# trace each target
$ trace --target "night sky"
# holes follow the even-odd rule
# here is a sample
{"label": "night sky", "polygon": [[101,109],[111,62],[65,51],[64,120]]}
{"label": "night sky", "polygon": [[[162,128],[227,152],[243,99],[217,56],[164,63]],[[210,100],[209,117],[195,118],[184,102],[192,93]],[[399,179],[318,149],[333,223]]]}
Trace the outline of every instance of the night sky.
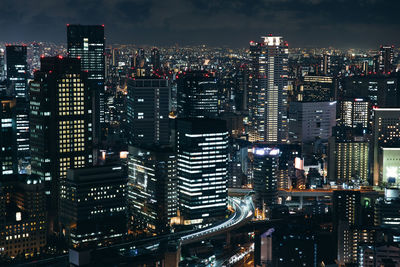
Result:
{"label": "night sky", "polygon": [[14,42],[19,41],[51,41],[64,42],[66,38],[66,24],[105,24],[107,43],[126,43],[155,45],[188,44],[196,44],[221,45],[233,47],[247,47],[250,40],[258,40],[260,36],[269,33],[284,36],[291,47],[306,46],[315,46],[320,47],[333,46],[341,48],[375,48],[382,43],[400,45],[400,21],[399,17],[400,1],[396,0],[250,0],[138,0],[19,0],[0,0],[0,41]]}

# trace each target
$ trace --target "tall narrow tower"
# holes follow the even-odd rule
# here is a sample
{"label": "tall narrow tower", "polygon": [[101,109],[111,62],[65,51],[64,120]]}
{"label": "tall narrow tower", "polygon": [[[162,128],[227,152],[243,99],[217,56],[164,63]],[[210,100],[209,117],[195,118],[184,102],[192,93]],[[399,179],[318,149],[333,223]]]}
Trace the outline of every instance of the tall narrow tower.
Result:
{"label": "tall narrow tower", "polygon": [[287,100],[286,89],[288,82],[288,44],[284,42],[282,37],[273,36],[262,37],[263,41],[259,43],[251,41],[250,46],[251,65],[250,74],[249,107],[249,141],[253,142],[258,141],[272,143],[277,143],[286,142],[287,138],[287,116],[286,112],[287,106]]}
{"label": "tall narrow tower", "polygon": [[29,104],[28,102],[29,96],[27,88],[28,69],[27,64],[27,45],[7,45],[6,48],[7,70],[7,77],[8,89],[12,91],[11,95],[16,97],[15,117],[16,127],[17,160],[23,164],[19,168],[20,172],[24,172],[25,167],[29,164],[30,149],[29,146],[30,142],[29,127]]}
{"label": "tall narrow tower", "polygon": [[60,184],[67,178],[67,170],[71,168],[79,168],[91,166],[93,161],[92,154],[92,114],[91,97],[88,93],[87,80],[87,73],[81,70],[81,64],[79,59],[71,58],[64,58],[60,57],[41,58],[41,70],[35,72],[34,80],[30,84],[30,119],[31,147],[31,166],[32,174],[38,175],[45,184],[46,194],[50,196],[49,209],[50,221],[56,225],[55,220],[57,214],[60,189]]}
{"label": "tall narrow tower", "polygon": [[67,45],[69,57],[80,58],[81,66],[82,71],[88,72],[88,87],[91,92],[93,103],[94,115],[93,120],[95,143],[101,136],[101,130],[104,125],[105,118],[104,117],[105,113],[104,92],[105,60],[105,48],[104,25],[73,25],[67,24]]}

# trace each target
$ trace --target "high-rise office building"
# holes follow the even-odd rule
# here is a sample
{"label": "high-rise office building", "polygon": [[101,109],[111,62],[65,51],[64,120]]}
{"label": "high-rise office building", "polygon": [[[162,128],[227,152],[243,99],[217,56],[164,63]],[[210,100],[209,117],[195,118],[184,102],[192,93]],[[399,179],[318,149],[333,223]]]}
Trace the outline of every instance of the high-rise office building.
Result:
{"label": "high-rise office building", "polygon": [[172,148],[166,147],[153,146],[147,148],[143,147],[129,146],[128,167],[128,186],[127,190],[129,215],[129,221],[132,231],[140,230],[152,233],[160,234],[169,232],[171,218],[176,217],[178,205],[177,179],[176,172],[176,155]]}
{"label": "high-rise office building", "polygon": [[152,66],[154,72],[155,71],[160,70],[161,66],[160,59],[160,52],[157,48],[153,48],[151,51],[151,57],[150,62]]}
{"label": "high-rise office building", "polygon": [[374,111],[374,127],[373,134],[374,138],[373,165],[373,185],[380,185],[383,183],[387,183],[400,184],[400,169],[398,163],[400,159],[400,108],[376,108]]}
{"label": "high-rise office building", "polygon": [[129,144],[157,144],[164,145],[169,144],[169,92],[170,88],[167,80],[154,78],[137,78],[128,80],[127,111],[127,124],[129,135]]}
{"label": "high-rise office building", "polygon": [[379,71],[383,73],[389,73],[393,71],[394,48],[394,46],[392,45],[382,45],[379,50],[378,61],[379,59]]}
{"label": "high-rise office building", "polygon": [[27,80],[28,76],[27,63],[27,45],[7,45],[6,48],[7,70],[7,78],[9,85],[13,89],[13,93],[17,98],[21,98],[28,99]]}
{"label": "high-rise office building", "polygon": [[5,58],[5,53],[4,49],[0,49],[0,82],[5,80],[7,78],[6,75],[6,71],[5,67],[6,69]]}
{"label": "high-rise office building", "polygon": [[211,74],[205,71],[191,71],[178,78],[177,97],[178,97],[177,102],[178,107],[177,108],[179,118],[214,118],[218,116],[218,107],[219,105],[217,79],[215,77],[211,77]]}
{"label": "high-rise office building", "polygon": [[256,202],[256,207],[262,210],[264,205],[269,206],[273,205],[277,203],[278,183],[278,172],[279,156],[280,152],[279,149],[272,146],[264,146],[260,145],[254,147],[252,152],[253,164],[253,179]]}
{"label": "high-rise office building", "polygon": [[374,221],[375,226],[392,229],[399,231],[400,229],[400,224],[399,220],[400,216],[400,200],[399,189],[390,188],[386,188],[384,197],[379,198],[375,206]]}
{"label": "high-rise office building", "polygon": [[139,48],[136,52],[136,53],[133,57],[133,61],[132,66],[135,70],[135,77],[142,77],[146,76],[146,72],[147,66],[145,51],[143,48]]}
{"label": "high-rise office building", "polygon": [[329,139],[329,153],[328,176],[330,180],[339,183],[350,183],[358,180],[361,185],[369,182],[369,171],[370,145],[368,141],[364,140],[351,140],[353,141],[338,140],[334,137]]}
{"label": "high-rise office building", "polygon": [[400,188],[400,171],[399,167],[400,161],[400,147],[378,147],[378,161],[379,169],[380,181],[383,186],[395,187]]}
{"label": "high-rise office building", "polygon": [[323,75],[327,75],[330,74],[331,70],[331,57],[328,53],[324,53],[322,56],[321,65],[321,70]]}
{"label": "high-rise office building", "polygon": [[344,264],[357,263],[359,255],[358,251],[360,244],[366,244],[373,245],[375,232],[373,226],[373,216],[370,215],[373,211],[373,207],[379,192],[372,191],[352,190],[335,190],[332,197],[333,219],[333,231],[336,237],[337,247],[337,258],[340,264]]}
{"label": "high-rise office building", "polygon": [[360,76],[346,77],[343,81],[343,88],[340,92],[338,99],[341,100],[361,98],[365,101],[367,101],[373,106],[377,106],[381,108],[394,108],[400,106],[400,91],[398,88],[398,78],[396,77],[380,75],[366,75],[364,76]]}
{"label": "high-rise office building", "polygon": [[15,116],[16,128],[16,138],[17,154],[17,158],[19,162],[19,172],[24,173],[26,172],[26,168],[29,163],[30,153],[30,141],[29,118],[30,120],[29,111],[29,103],[26,99],[22,98],[16,98]]}
{"label": "high-rise office building", "polygon": [[16,127],[15,116],[16,99],[9,97],[0,97],[1,108],[0,113],[0,171],[1,177],[5,177],[7,175],[17,174],[18,172],[17,166],[16,139]]}
{"label": "high-rise office building", "polygon": [[303,266],[305,267],[318,266],[318,257],[320,249],[318,242],[318,238],[316,233],[312,226],[308,225],[304,222],[299,223],[295,222],[285,222],[283,223],[274,223],[274,227],[259,236],[256,236],[255,241],[255,247],[254,256],[255,266],[280,266],[284,267],[293,266]]}
{"label": "high-rise office building", "polygon": [[247,111],[248,101],[248,87],[249,79],[248,66],[244,64],[239,67],[238,72],[237,72],[235,77],[235,81],[234,81],[236,85],[235,88],[235,110],[238,111]]}
{"label": "high-rise office building", "polygon": [[297,101],[312,102],[321,102],[330,101],[336,97],[335,86],[335,82],[332,77],[324,76],[312,76],[308,75],[304,76],[302,84],[300,86],[300,91],[297,97]]}
{"label": "high-rise office building", "polygon": [[247,181],[246,177],[248,165],[248,148],[251,144],[247,141],[242,139],[237,139],[229,138],[229,144],[228,148],[229,152],[228,167],[228,187],[233,188],[235,187],[238,188],[242,187],[242,185],[246,185]]}
{"label": "high-rise office building", "polygon": [[270,143],[275,142],[285,142],[287,139],[287,120],[286,109],[287,101],[286,88],[288,84],[288,45],[284,42],[282,37],[272,36],[262,37],[263,41],[259,43],[254,42],[250,42],[250,55],[252,60],[250,73],[249,108],[249,141],[262,141]]}
{"label": "high-rise office building", "polygon": [[338,223],[340,221],[344,221],[354,225],[358,224],[361,217],[361,195],[360,191],[356,190],[335,190],[333,193],[333,214],[334,218],[333,219],[334,223]]}
{"label": "high-rise office building", "polygon": [[366,130],[369,128],[370,108],[369,102],[364,100],[360,98],[355,98],[357,99],[345,100],[340,101],[339,116],[340,119],[339,124],[348,127],[356,128],[358,127]]}
{"label": "high-rise office building", "polygon": [[0,96],[4,96],[11,95],[8,90],[7,85],[7,80],[2,80],[4,81],[0,81]]}
{"label": "high-rise office building", "polygon": [[104,126],[105,116],[105,100],[104,98],[105,86],[104,82],[105,78],[105,48],[104,25],[73,25],[67,24],[67,48],[69,57],[81,59],[81,69],[88,72],[88,80],[87,85],[90,90],[90,94],[92,95],[93,109],[94,114],[92,123],[93,125],[95,141],[101,138],[101,131]]}
{"label": "high-rise office building", "polygon": [[27,88],[28,69],[27,68],[27,47],[24,45],[7,45],[6,48],[7,70],[7,80],[9,89],[12,95],[17,98],[17,103],[15,108],[16,130],[17,158],[23,165],[19,167],[23,172],[23,166],[27,165],[29,160],[29,107],[28,98],[29,96]]}
{"label": "high-rise office building", "polygon": [[33,175],[17,175],[10,181],[2,181],[0,186],[1,194],[6,197],[6,202],[2,204],[4,208],[0,225],[0,256],[9,257],[13,258],[17,257],[26,258],[37,256],[41,253],[42,248],[46,247],[47,229],[47,213],[44,186],[42,181],[37,177]]}
{"label": "high-rise office building", "polygon": [[34,80],[30,83],[30,105],[31,157],[31,166],[32,174],[38,175],[46,184],[47,194],[50,194],[50,214],[53,218],[57,215],[60,182],[66,178],[67,169],[91,166],[93,161],[92,150],[92,133],[93,129],[92,120],[92,101],[87,84],[87,73],[81,70],[80,60],[75,58],[64,58],[60,57],[41,58],[41,70],[35,72]]}
{"label": "high-rise office building", "polygon": [[296,165],[302,157],[302,148],[300,144],[279,144],[274,147],[279,149],[279,156],[277,176],[278,177],[277,181],[277,185],[279,189],[288,189],[292,187],[293,183],[293,179],[296,175],[296,167],[299,168]]}
{"label": "high-rise office building", "polygon": [[224,121],[213,119],[203,119],[194,118],[190,119],[177,119],[176,124],[177,170],[179,197],[179,208],[184,220],[184,224],[200,224],[204,225],[225,215],[227,206],[227,179],[228,173],[227,169],[228,151],[228,133]]}
{"label": "high-rise office building", "polygon": [[400,266],[400,247],[395,244],[381,244],[373,245],[368,244],[360,246],[359,252],[360,258],[359,256],[358,266],[366,267],[387,266]]}
{"label": "high-rise office building", "polygon": [[98,166],[74,169],[67,170],[67,177],[61,187],[59,216],[61,232],[70,247],[78,248],[105,246],[121,240],[127,235],[126,193],[126,183],[127,179],[121,166]]}
{"label": "high-rise office building", "polygon": [[334,102],[291,102],[289,106],[289,137],[291,141],[311,142],[318,138],[326,141],[332,134],[332,129],[336,124],[336,101]]}

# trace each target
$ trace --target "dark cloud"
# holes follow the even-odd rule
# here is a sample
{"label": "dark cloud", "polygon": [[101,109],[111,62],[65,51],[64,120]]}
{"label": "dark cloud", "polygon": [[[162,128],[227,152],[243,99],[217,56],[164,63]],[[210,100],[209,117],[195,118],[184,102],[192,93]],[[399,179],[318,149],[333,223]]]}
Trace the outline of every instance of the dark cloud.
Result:
{"label": "dark cloud", "polygon": [[232,0],[67,0],[43,0],[37,1],[20,0],[16,1],[0,1],[0,40],[13,41],[46,40],[65,41],[65,23],[98,24],[106,24],[107,42],[125,42],[160,45],[166,44],[192,44],[207,43],[212,45],[247,46],[248,41],[268,33],[280,34],[294,46],[327,46],[331,45],[341,47],[374,47],[381,43],[400,43],[398,12],[400,8],[400,1],[394,0],[379,1],[375,0]]}

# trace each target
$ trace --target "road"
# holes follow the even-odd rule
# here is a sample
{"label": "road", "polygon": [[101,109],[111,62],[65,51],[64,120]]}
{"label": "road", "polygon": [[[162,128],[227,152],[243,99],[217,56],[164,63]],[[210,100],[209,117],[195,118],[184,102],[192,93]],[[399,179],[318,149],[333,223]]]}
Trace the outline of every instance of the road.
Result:
{"label": "road", "polygon": [[[128,255],[133,251],[138,251],[138,249],[144,249],[143,252],[148,251],[153,251],[157,250],[161,242],[168,241],[177,240],[181,245],[185,245],[202,240],[206,238],[232,230],[243,225],[252,219],[254,214],[254,205],[251,196],[248,196],[243,199],[233,198],[227,198],[233,205],[235,211],[228,219],[210,227],[204,229],[175,233],[162,236],[148,238],[141,240],[112,245],[107,247],[98,248],[95,250],[100,251],[112,248],[116,249],[123,253]],[[53,262],[57,262],[57,259],[65,261],[68,257],[68,254],[58,256],[46,259],[34,261],[29,263],[25,263],[17,266],[22,266],[33,265],[40,266],[49,265]],[[141,254],[139,253],[135,255]]]}
{"label": "road", "polygon": [[229,198],[234,206],[235,213],[226,220],[218,224],[202,230],[182,236],[180,239],[182,245],[184,245],[201,240],[208,237],[220,234],[224,232],[229,231],[242,225],[249,221],[253,218],[254,210],[253,203],[251,197],[247,197],[242,200],[234,198]]}

